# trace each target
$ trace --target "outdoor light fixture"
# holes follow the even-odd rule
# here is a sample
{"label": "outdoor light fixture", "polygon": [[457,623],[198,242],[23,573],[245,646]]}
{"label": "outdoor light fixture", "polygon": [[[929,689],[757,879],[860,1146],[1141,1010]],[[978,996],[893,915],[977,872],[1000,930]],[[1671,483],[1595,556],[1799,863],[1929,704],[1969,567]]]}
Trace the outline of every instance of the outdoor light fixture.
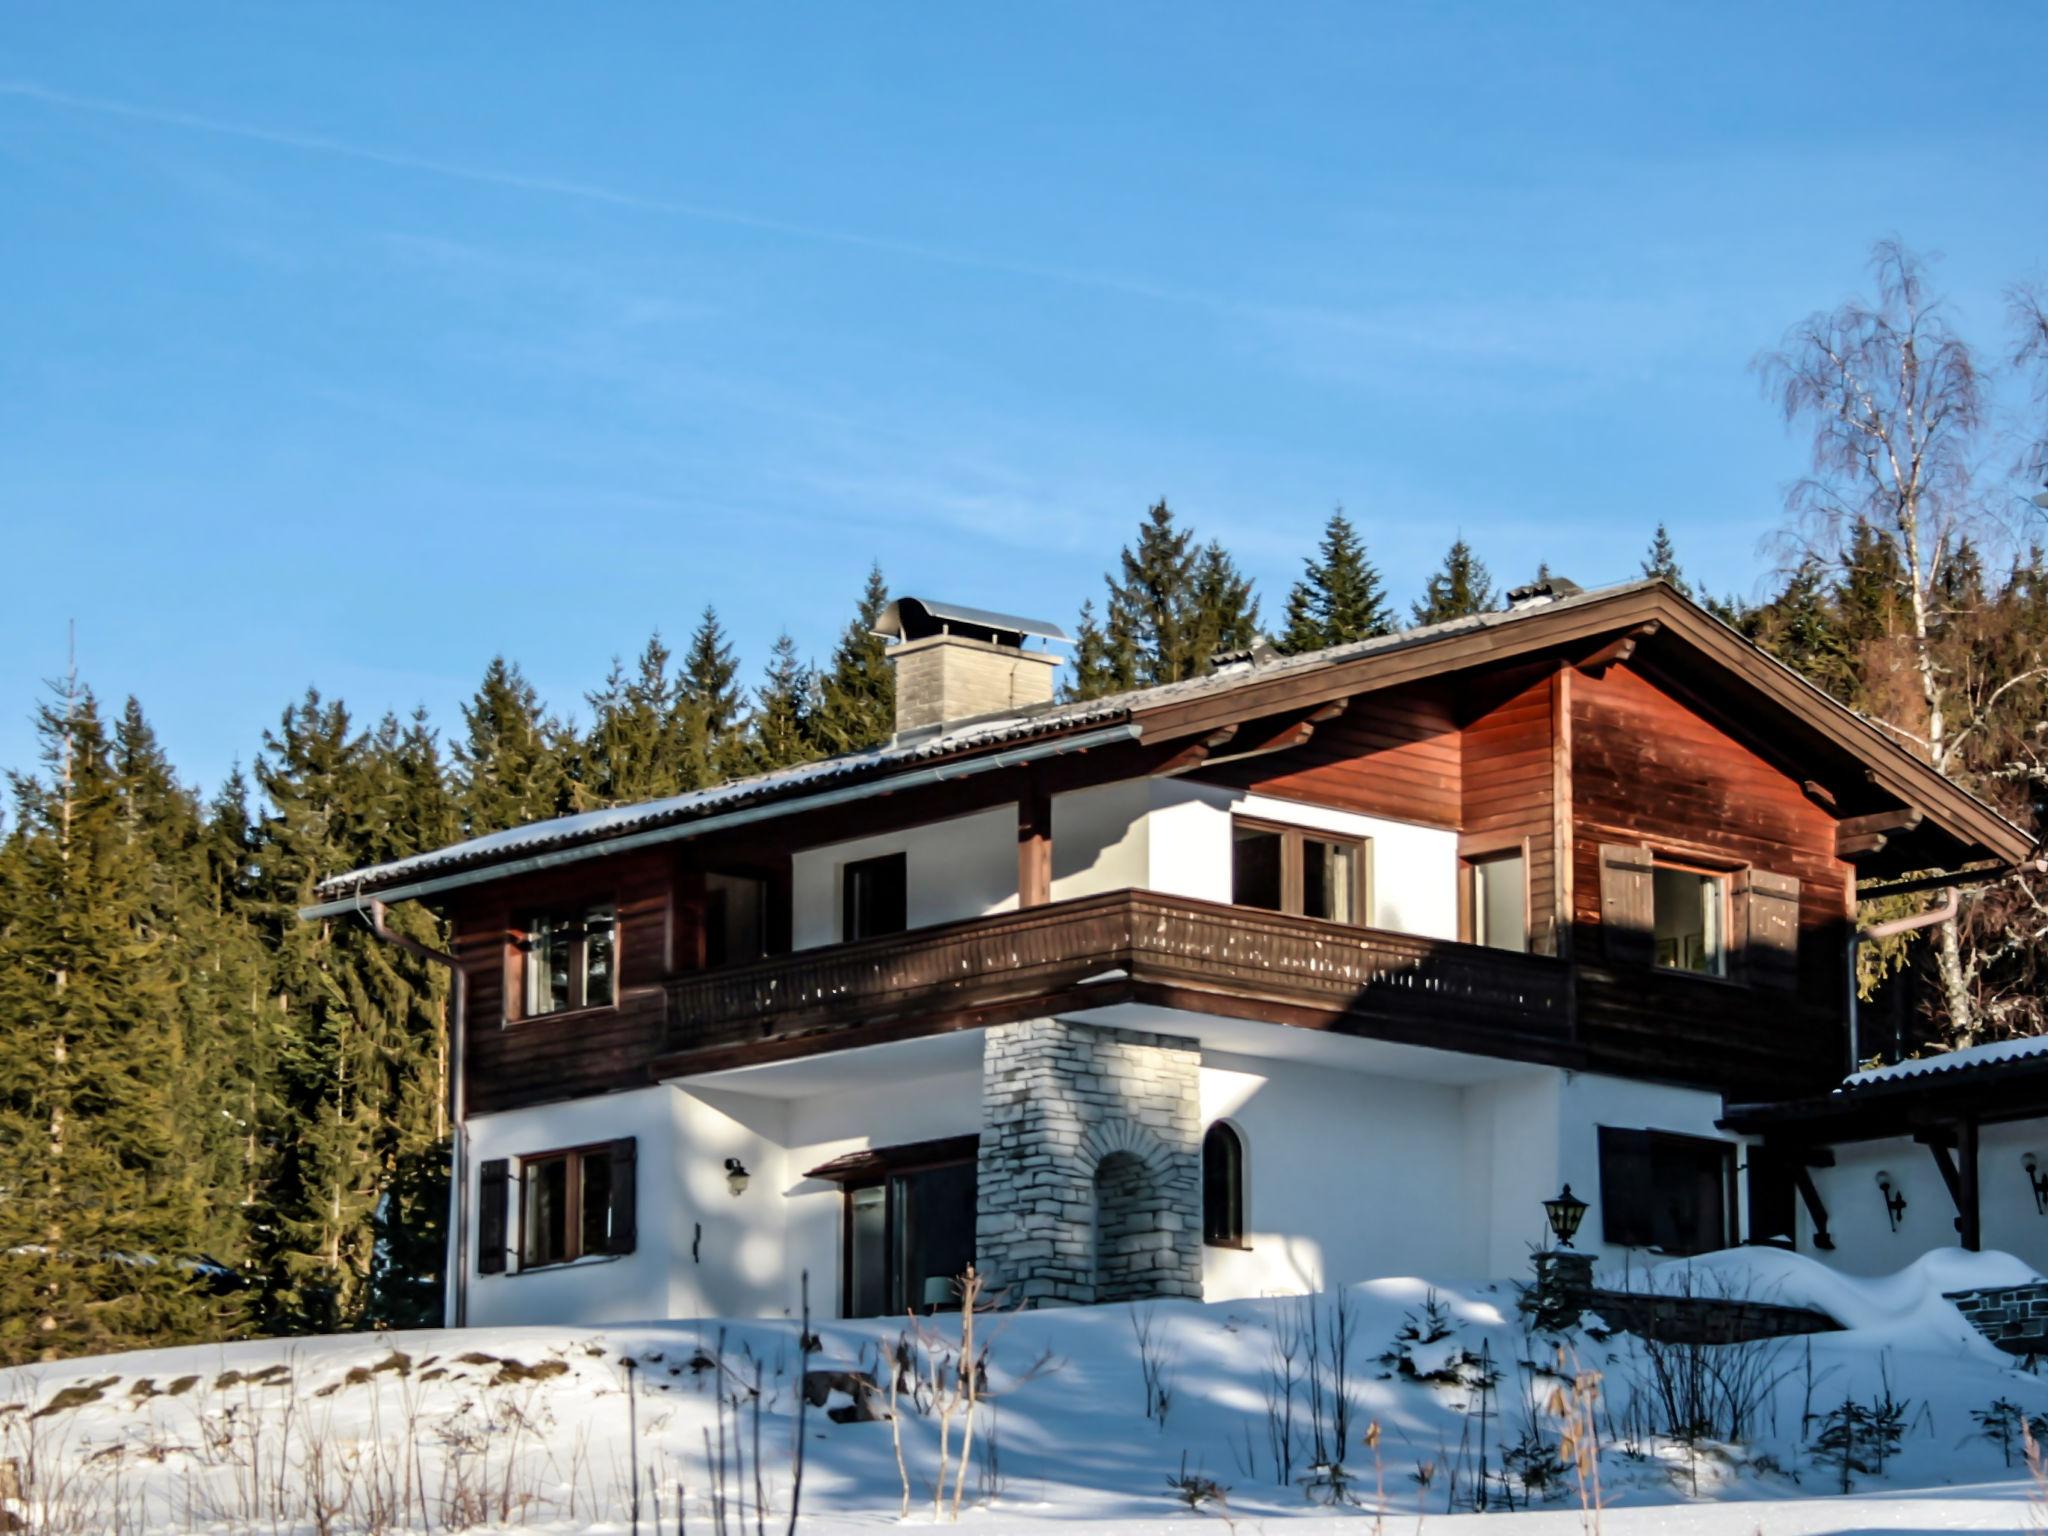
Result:
{"label": "outdoor light fixture", "polygon": [[1882,1192],[1891,1230],[1896,1232],[1907,1203],[1903,1195],[1897,1188],[1888,1172],[1881,1170],[1876,1173],[1876,1183]]}
{"label": "outdoor light fixture", "polygon": [[1550,1227],[1560,1247],[1573,1247],[1572,1240],[1588,1208],[1587,1204],[1573,1195],[1567,1182],[1559,1195],[1543,1202]]}
{"label": "outdoor light fixture", "polygon": [[2030,1183],[2037,1208],[2037,1214],[2048,1214],[2048,1175],[2040,1171],[2038,1158],[2033,1152],[2023,1154],[2022,1163]]}
{"label": "outdoor light fixture", "polygon": [[749,1171],[741,1160],[735,1157],[728,1157],[724,1163],[728,1185],[732,1195],[737,1198],[746,1190],[750,1181]]}

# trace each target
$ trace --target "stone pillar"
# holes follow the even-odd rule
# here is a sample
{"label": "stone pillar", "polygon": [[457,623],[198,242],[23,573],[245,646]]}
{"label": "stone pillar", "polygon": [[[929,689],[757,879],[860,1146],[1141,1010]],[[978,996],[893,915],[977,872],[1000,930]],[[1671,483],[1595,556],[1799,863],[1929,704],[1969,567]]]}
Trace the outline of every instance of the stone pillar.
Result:
{"label": "stone pillar", "polygon": [[1044,1019],[991,1027],[984,1038],[983,1124],[978,1161],[977,1264],[1009,1302],[1036,1306],[1154,1297],[1201,1297],[1200,1048],[1191,1040]]}

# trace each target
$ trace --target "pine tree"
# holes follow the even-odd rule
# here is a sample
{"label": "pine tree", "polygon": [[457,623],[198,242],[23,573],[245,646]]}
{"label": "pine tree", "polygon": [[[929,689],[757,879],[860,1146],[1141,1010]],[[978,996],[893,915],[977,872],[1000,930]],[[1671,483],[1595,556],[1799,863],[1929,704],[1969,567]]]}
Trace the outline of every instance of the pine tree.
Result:
{"label": "pine tree", "polygon": [[693,635],[683,668],[683,690],[688,708],[687,762],[686,785],[693,788],[719,783],[746,771],[746,745],[742,728],[744,697],[737,680],[740,667],[714,608],[707,606]]}
{"label": "pine tree", "polygon": [[493,658],[474,697],[462,710],[467,735],[453,747],[463,833],[472,837],[555,816],[571,808],[573,800],[565,729],[545,715],[535,690],[514,665],[501,656]]}
{"label": "pine tree", "polygon": [[1784,588],[1768,602],[1733,617],[1732,623],[1765,650],[1837,698],[1848,699],[1854,688],[1853,670],[1820,560],[1808,555],[1791,573]]}
{"label": "pine tree", "polygon": [[878,563],[871,568],[855,613],[834,650],[830,665],[820,679],[819,701],[813,727],[820,750],[828,756],[874,747],[889,740],[894,731],[894,678],[885,643],[873,631],[888,601],[888,590]]}
{"label": "pine tree", "polygon": [[46,778],[14,775],[15,825],[0,850],[0,1155],[7,1183],[0,1217],[0,1354],[14,1361],[208,1336],[232,1328],[226,1306],[195,1282],[190,1263],[210,1232],[206,1168],[192,1166],[196,1112],[179,990],[180,950],[202,939],[184,925],[183,891],[199,889],[195,807],[174,781],[138,711],[130,710],[111,741],[90,693],[67,685],[59,702],[37,711]]}
{"label": "pine tree", "polygon": [[1241,648],[1257,633],[1258,605],[1249,582],[1218,542],[1198,547],[1192,530],[1179,526],[1164,500],[1149,508],[1134,545],[1120,551],[1119,575],[1106,576],[1107,596],[1103,619],[1098,625],[1092,608],[1084,608],[1070,697],[1081,698],[1200,676],[1219,649]]}
{"label": "pine tree", "polygon": [[257,916],[273,959],[272,998],[281,1019],[277,1091],[283,1127],[268,1181],[260,1235],[270,1322],[276,1327],[329,1332],[353,1325],[365,1314],[374,1246],[375,1164],[383,1097],[381,1047],[391,1032],[375,1013],[364,981],[367,938],[358,925],[332,919],[301,923],[296,912],[312,902],[319,877],[360,864],[376,818],[369,808],[368,744],[343,707],[309,691],[267,736],[255,773],[271,809],[259,820]]}
{"label": "pine tree", "polygon": [[1394,625],[1380,575],[1350,522],[1339,507],[1329,518],[1319,545],[1319,558],[1306,560],[1304,578],[1291,589],[1281,647],[1292,655],[1390,633]]}
{"label": "pine tree", "polygon": [[812,673],[799,658],[794,640],[785,633],[776,640],[749,726],[748,751],[752,771],[763,772],[802,763],[816,757],[811,723],[815,710],[815,681]]}
{"label": "pine tree", "polygon": [[1428,625],[1491,611],[1496,605],[1496,598],[1489,573],[1463,538],[1459,536],[1449,548],[1442,569],[1428,579],[1422,599],[1412,605],[1411,612],[1415,625]]}
{"label": "pine tree", "polygon": [[593,711],[593,722],[584,740],[578,787],[578,807],[630,804],[674,795],[701,782],[692,753],[693,719],[685,676],[669,674],[671,656],[658,631],[646,642],[634,672],[628,675],[615,658],[603,689],[585,696]]}
{"label": "pine tree", "polygon": [[1642,566],[1643,577],[1661,579],[1667,582],[1682,595],[1690,597],[1693,591],[1684,576],[1676,558],[1674,546],[1665,523],[1660,520]]}

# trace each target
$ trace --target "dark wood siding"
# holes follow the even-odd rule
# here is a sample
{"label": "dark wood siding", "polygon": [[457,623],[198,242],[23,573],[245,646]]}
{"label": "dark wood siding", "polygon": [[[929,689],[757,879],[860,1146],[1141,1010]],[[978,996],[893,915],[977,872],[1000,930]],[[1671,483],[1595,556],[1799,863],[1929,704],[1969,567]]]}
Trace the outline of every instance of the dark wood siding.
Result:
{"label": "dark wood siding", "polygon": [[[647,1082],[646,1065],[659,1048],[666,1015],[664,982],[673,970],[677,943],[672,918],[677,880],[672,859],[663,851],[572,865],[482,888],[449,908],[458,954],[464,963],[469,985],[466,1088],[469,1112],[478,1114],[641,1086]],[[617,1006],[530,1019],[514,1018],[519,959],[513,927],[531,912],[606,901],[617,904],[619,985]]]}
{"label": "dark wood siding", "polygon": [[[1834,819],[1804,794],[1797,780],[1627,667],[1616,666],[1600,676],[1576,674],[1571,683],[1575,954],[1592,963],[1601,960],[1602,845],[1632,845],[1677,855],[1690,854],[1731,867],[1747,866],[1798,882],[1799,930],[1796,971],[1805,1029],[1827,1029],[1830,1017],[1838,1021],[1853,870],[1834,856]],[[1726,1009],[1727,984],[1670,976],[1653,1008],[1633,982],[1600,976],[1597,967],[1581,980],[1581,1014],[1589,1028],[1654,1029],[1665,1008],[1708,1014]],[[1808,1055],[1811,1040],[1798,1042],[1798,1055]]]}
{"label": "dark wood siding", "polygon": [[1312,739],[1300,748],[1197,772],[1194,777],[1247,790],[1447,828],[1458,827],[1462,814],[1459,731],[1444,690],[1396,689],[1356,699],[1345,714],[1318,727]]}
{"label": "dark wood siding", "polygon": [[1545,674],[1468,722],[1461,733],[1461,853],[1494,851],[1518,839],[1527,843],[1531,948],[1539,953],[1555,953],[1557,899],[1554,800],[1553,676]]}

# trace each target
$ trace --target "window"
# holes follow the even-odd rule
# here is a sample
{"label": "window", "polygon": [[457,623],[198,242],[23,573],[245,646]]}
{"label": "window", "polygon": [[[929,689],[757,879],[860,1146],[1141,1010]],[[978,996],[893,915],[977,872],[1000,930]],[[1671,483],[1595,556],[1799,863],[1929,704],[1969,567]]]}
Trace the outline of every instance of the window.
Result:
{"label": "window", "polygon": [[1202,1151],[1204,1243],[1213,1246],[1244,1247],[1244,1160],[1242,1139],[1232,1126],[1220,1121],[1212,1125],[1204,1136]]}
{"label": "window", "polygon": [[756,878],[712,873],[705,875],[705,963],[706,967],[741,963],[763,957],[767,952],[766,938],[767,882]]}
{"label": "window", "polygon": [[1238,819],[1233,830],[1233,900],[1235,904],[1350,924],[1364,923],[1369,908],[1367,842]]}
{"label": "window", "polygon": [[848,1317],[895,1316],[926,1310],[942,1287],[950,1294],[951,1283],[973,1262],[975,1253],[977,1170],[972,1161],[895,1171],[871,1182],[849,1185],[846,1190],[845,1311]]}
{"label": "window", "polygon": [[1730,1246],[1732,1239],[1734,1148],[1729,1142],[1663,1132],[1600,1126],[1599,1131],[1600,1191],[1604,1241],[1619,1246],[1652,1248],[1668,1254],[1691,1255]]}
{"label": "window", "polygon": [[1520,849],[1477,857],[1469,862],[1470,938],[1474,944],[1526,953],[1528,941],[1526,860]]}
{"label": "window", "polygon": [[902,932],[907,928],[907,855],[899,852],[847,863],[842,870],[842,939],[849,941]]}
{"label": "window", "polygon": [[524,965],[523,1016],[533,1017],[582,1008],[611,1006],[615,999],[616,950],[614,909],[606,904],[572,914],[546,914],[529,917],[523,925],[519,943]]}
{"label": "window", "polygon": [[1652,867],[1654,961],[1658,966],[1713,976],[1727,975],[1727,879],[1725,875],[1658,861]]}
{"label": "window", "polygon": [[510,1178],[507,1160],[486,1161],[480,1168],[479,1269],[487,1274],[504,1270],[508,1192],[518,1220],[516,1248],[520,1270],[563,1264],[590,1256],[627,1254],[635,1250],[635,1140],[626,1138],[616,1141],[519,1158],[516,1179]]}

